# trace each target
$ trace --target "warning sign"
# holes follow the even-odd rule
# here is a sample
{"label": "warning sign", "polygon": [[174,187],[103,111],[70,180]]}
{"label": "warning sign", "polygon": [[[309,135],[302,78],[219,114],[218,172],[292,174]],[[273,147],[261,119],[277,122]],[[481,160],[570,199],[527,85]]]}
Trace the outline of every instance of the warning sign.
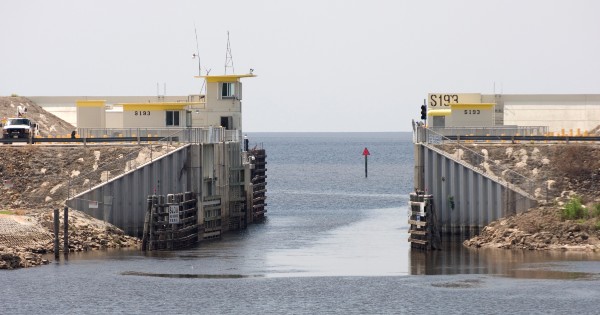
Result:
{"label": "warning sign", "polygon": [[179,205],[170,205],[168,210],[169,214],[169,223],[172,224],[179,224],[180,222],[179,213]]}

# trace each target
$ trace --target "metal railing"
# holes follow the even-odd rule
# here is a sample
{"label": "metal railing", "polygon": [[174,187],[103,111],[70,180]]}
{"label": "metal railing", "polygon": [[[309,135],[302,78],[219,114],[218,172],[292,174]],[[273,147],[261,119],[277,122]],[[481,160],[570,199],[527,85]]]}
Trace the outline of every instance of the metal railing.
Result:
{"label": "metal railing", "polygon": [[[478,152],[477,152],[457,141],[450,139],[444,135],[424,126],[415,124],[414,127],[413,139],[415,143],[421,143],[438,153],[443,155],[470,169],[498,182],[507,187],[531,199],[536,200],[536,189],[545,185],[540,181],[545,179],[536,180],[502,165],[497,165],[489,158]],[[452,145],[452,148],[456,148],[456,153],[451,153],[447,151],[446,145]],[[546,190],[546,200],[549,194]]]}
{"label": "metal railing", "polygon": [[113,128],[78,128],[78,138],[115,138],[124,137],[122,138],[151,137],[166,138],[174,139],[179,142],[188,143],[202,143],[206,144],[210,143],[229,142],[240,142],[241,134],[241,130],[227,130],[222,127],[205,127],[201,128]]}
{"label": "metal railing", "polygon": [[542,136],[548,134],[548,126],[513,126],[509,125],[507,126],[475,127],[428,127],[429,130],[445,136],[466,136],[470,135],[477,136],[510,136],[514,135],[529,136]]}

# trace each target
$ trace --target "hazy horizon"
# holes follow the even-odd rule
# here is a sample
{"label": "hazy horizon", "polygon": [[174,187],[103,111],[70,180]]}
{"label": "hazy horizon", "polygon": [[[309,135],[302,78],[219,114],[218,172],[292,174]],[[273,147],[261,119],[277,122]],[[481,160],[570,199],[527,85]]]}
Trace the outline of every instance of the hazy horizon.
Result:
{"label": "hazy horizon", "polygon": [[5,44],[0,53],[0,95],[156,95],[156,84],[167,86],[166,95],[199,94],[203,82],[193,77],[198,74],[198,60],[191,57],[197,51],[196,31],[203,72],[210,70],[210,74],[223,74],[228,30],[236,74],[248,73],[252,67],[257,77],[244,79],[243,122],[245,131],[304,132],[411,131],[410,120],[418,118],[420,105],[429,92],[529,94],[599,94],[600,44],[596,39],[600,29],[600,1],[507,1],[499,0],[417,1],[306,1],[295,3],[262,0],[217,2],[179,1],[117,1],[0,1],[0,10],[5,13],[0,22],[0,40]]}

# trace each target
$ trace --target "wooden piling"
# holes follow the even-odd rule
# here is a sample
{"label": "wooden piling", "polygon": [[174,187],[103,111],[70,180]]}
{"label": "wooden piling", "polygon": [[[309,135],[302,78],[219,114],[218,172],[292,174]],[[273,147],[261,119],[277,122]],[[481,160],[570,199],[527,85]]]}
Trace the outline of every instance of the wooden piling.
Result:
{"label": "wooden piling", "polygon": [[54,254],[56,259],[60,258],[59,257],[59,209],[54,209],[53,217],[54,221]]}
{"label": "wooden piling", "polygon": [[68,208],[66,205],[64,208],[64,224],[63,222],[64,230],[64,241],[63,248],[65,257],[66,256],[68,256],[69,252],[69,246],[68,229],[69,225],[68,220]]}
{"label": "wooden piling", "polygon": [[[161,195],[148,196],[147,203],[147,209],[142,243],[143,243],[142,249],[146,251],[161,250],[173,250],[187,248],[196,244],[199,238],[198,209],[196,195],[192,192],[186,192],[177,194]],[[178,210],[170,214],[169,207]],[[174,215],[173,220],[169,220],[169,215]]]}
{"label": "wooden piling", "polygon": [[438,226],[438,221],[433,202],[433,195],[425,195],[422,191],[418,191],[410,194],[409,209],[409,218],[408,222],[410,226],[409,231],[409,238],[408,240],[411,244],[411,248],[425,250],[440,249],[441,245],[440,233]]}

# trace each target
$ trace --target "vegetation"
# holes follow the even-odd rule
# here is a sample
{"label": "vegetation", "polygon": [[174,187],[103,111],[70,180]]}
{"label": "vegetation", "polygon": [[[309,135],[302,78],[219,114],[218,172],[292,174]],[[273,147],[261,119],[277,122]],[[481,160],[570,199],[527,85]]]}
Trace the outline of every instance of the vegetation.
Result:
{"label": "vegetation", "polygon": [[591,216],[596,217],[600,217],[600,204],[597,204],[593,206],[591,212]]}
{"label": "vegetation", "polygon": [[12,92],[11,97],[18,97],[19,95],[15,93],[13,93]]}
{"label": "vegetation", "polygon": [[12,211],[2,210],[0,210],[0,214],[4,214],[11,215],[14,213]]}
{"label": "vegetation", "polygon": [[[584,207],[580,196],[574,196],[567,202],[562,210],[561,215],[563,220],[578,220],[582,221],[591,218],[600,218],[600,204],[595,204],[591,206],[589,210]],[[600,227],[600,222],[599,220],[597,226]]]}
{"label": "vegetation", "polygon": [[567,202],[562,210],[561,216],[563,220],[569,220],[582,219],[586,217],[585,209],[582,204],[580,196],[574,196]]}

